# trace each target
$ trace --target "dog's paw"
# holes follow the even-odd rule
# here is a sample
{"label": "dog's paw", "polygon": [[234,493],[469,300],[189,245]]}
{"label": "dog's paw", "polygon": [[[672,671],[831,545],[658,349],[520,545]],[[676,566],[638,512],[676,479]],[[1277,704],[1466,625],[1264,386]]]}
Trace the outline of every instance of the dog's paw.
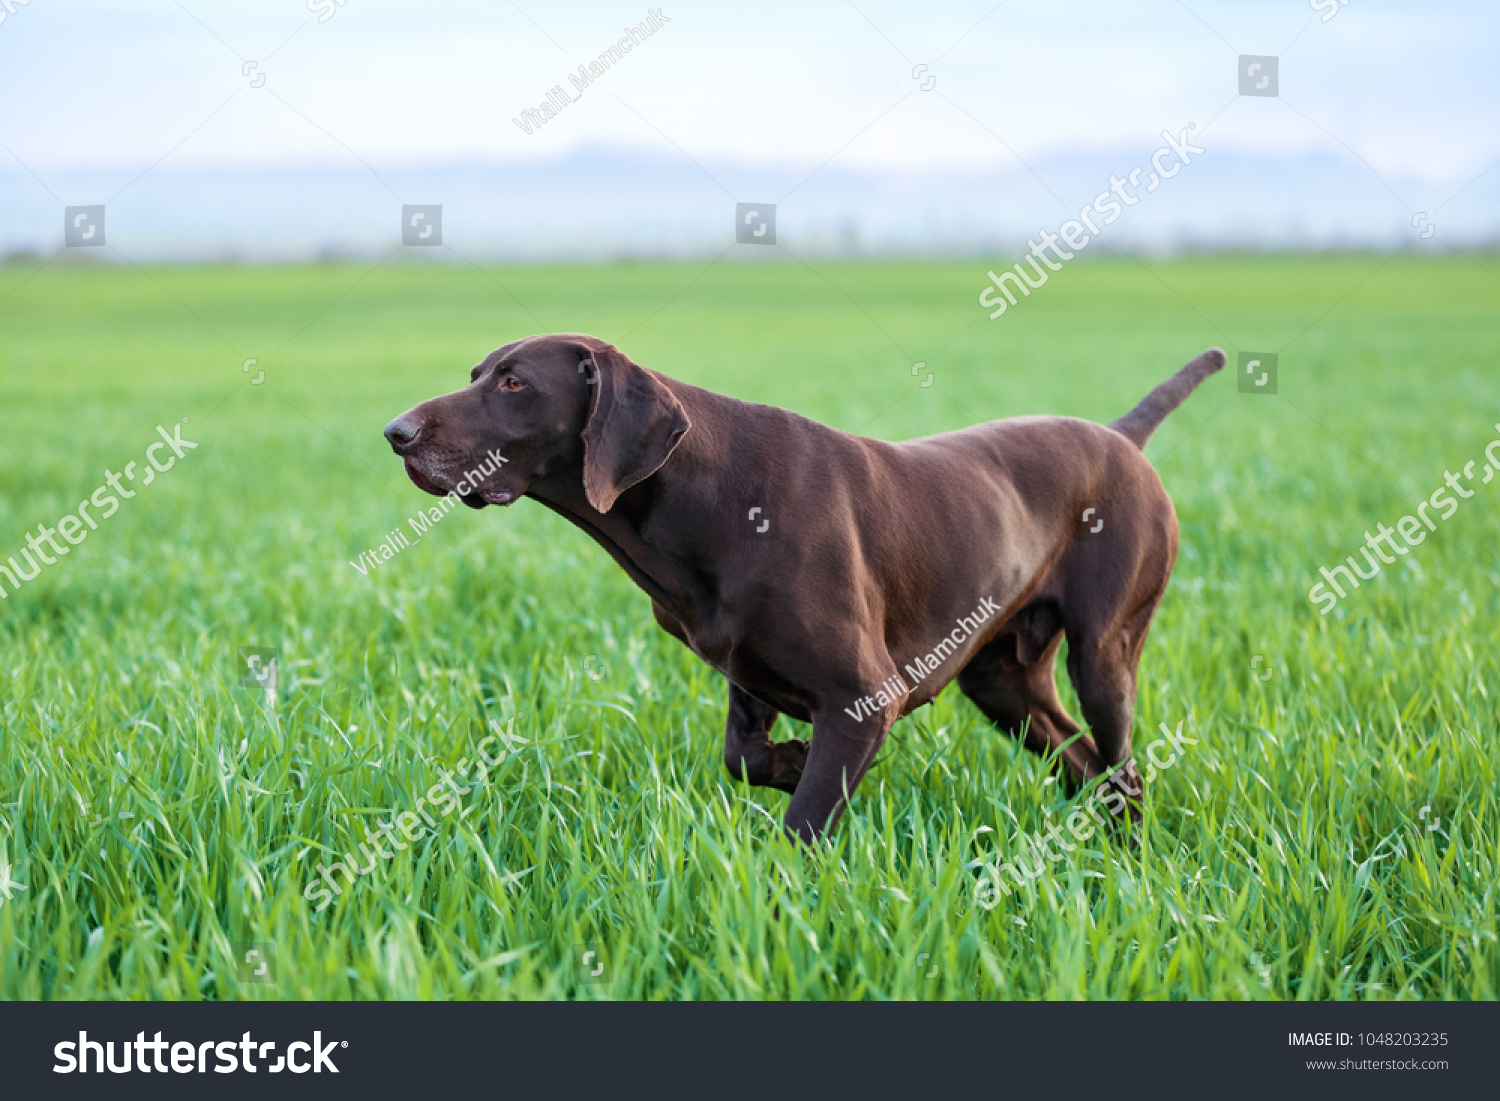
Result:
{"label": "dog's paw", "polygon": [[808,749],[808,741],[801,739],[791,739],[773,743],[773,771],[770,786],[790,794],[794,793],[806,764]]}
{"label": "dog's paw", "polygon": [[1116,772],[1105,784],[1114,797],[1107,797],[1112,831],[1118,839],[1138,847],[1139,841],[1137,828],[1143,817],[1144,780],[1132,759],[1123,769]]}

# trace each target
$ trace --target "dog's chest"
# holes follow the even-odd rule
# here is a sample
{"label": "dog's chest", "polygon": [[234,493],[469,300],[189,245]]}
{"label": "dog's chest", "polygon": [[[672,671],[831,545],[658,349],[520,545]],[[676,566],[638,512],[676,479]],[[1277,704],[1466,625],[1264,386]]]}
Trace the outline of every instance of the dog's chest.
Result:
{"label": "dog's chest", "polygon": [[729,629],[723,616],[715,615],[692,624],[683,624],[682,640],[702,660],[740,686],[748,689],[767,692],[783,689],[787,686],[784,678],[780,678],[749,641]]}
{"label": "dog's chest", "polygon": [[732,676],[735,650],[734,639],[723,627],[717,616],[705,623],[697,623],[685,629],[686,636],[684,640],[691,650],[704,661],[727,676]]}

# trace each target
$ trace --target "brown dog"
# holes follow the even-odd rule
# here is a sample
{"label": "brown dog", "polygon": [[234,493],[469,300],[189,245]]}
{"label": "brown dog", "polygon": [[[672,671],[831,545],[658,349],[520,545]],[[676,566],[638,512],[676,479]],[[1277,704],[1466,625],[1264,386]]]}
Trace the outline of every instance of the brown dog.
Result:
{"label": "brown dog", "polygon": [[[651,597],[657,622],[730,681],[724,761],[734,777],[792,793],[785,828],[807,840],[832,828],[896,720],[931,700],[953,678],[987,716],[1040,754],[1060,752],[1074,786],[1108,773],[1134,798],[1143,784],[1130,756],[1136,670],[1149,625],[1168,582],[1179,544],[1176,512],[1142,449],[1162,419],[1226,361],[1218,348],[1201,354],[1112,426],[1055,416],[1021,417],[895,444],[853,436],[784,410],[721,396],[644,369],[603,340],[559,333],[512,342],[485,357],[464,389],[421,403],[389,424],[384,433],[418,487],[440,496],[458,489],[474,508],[532,497],[586,531]],[[1092,738],[1059,704],[1052,667],[1063,636],[1069,643],[1068,669]],[[812,724],[812,740],[771,741],[770,732],[779,712]],[[473,486],[458,483],[493,451],[507,460]]]}

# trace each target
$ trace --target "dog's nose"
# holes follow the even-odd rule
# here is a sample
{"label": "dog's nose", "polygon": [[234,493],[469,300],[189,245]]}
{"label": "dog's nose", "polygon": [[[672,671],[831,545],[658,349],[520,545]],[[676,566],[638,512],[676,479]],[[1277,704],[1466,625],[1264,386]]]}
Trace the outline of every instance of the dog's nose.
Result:
{"label": "dog's nose", "polygon": [[384,430],[384,434],[394,451],[401,453],[415,440],[420,430],[420,425],[402,415],[392,420]]}

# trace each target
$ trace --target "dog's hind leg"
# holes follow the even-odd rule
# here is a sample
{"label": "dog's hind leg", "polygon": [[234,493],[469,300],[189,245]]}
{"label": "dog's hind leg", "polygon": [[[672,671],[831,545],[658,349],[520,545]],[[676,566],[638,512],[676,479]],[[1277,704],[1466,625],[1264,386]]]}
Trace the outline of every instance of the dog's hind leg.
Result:
{"label": "dog's hind leg", "polygon": [[1058,753],[1066,767],[1067,786],[1073,790],[1105,771],[1094,744],[1058,700],[1054,671],[1055,661],[1062,639],[1061,625],[1053,606],[1029,604],[1002,628],[1002,633],[976,653],[957,678],[959,687],[997,727],[1019,737],[1024,733],[1025,747],[1043,756]]}
{"label": "dog's hind leg", "polygon": [[1066,627],[1069,646],[1068,671],[1106,771],[1124,765],[1109,782],[1125,795],[1132,819],[1138,819],[1144,782],[1132,756],[1131,739],[1138,667],[1150,622],[1166,584],[1122,622],[1102,625],[1086,615]]}
{"label": "dog's hind leg", "polygon": [[774,743],[769,735],[779,713],[776,709],[762,702],[730,682],[724,752],[725,764],[731,776],[753,785],[773,787],[788,793],[795,791],[807,759],[808,743],[800,738]]}

